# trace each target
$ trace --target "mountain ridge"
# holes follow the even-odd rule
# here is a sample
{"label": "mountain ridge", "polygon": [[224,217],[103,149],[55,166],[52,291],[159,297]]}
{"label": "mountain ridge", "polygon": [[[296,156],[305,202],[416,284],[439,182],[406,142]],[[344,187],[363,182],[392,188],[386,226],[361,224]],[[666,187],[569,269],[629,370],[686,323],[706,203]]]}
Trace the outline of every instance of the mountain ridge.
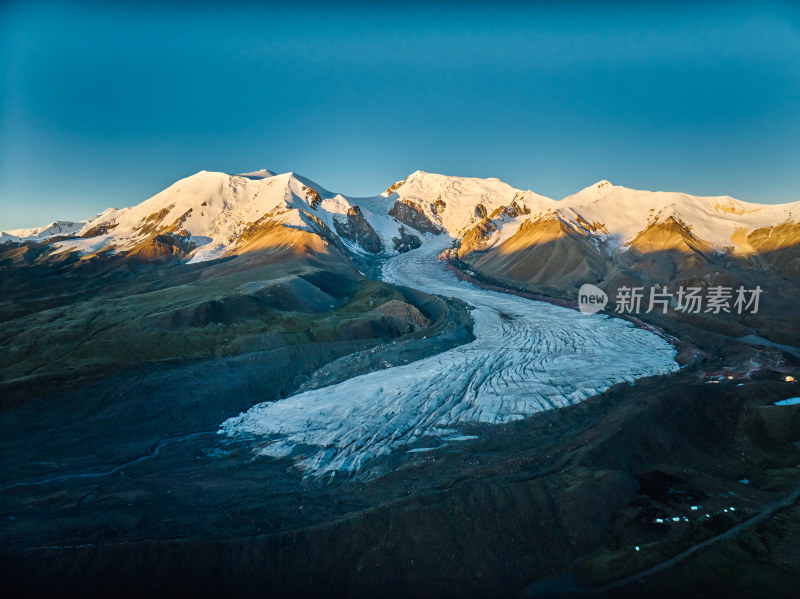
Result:
{"label": "mountain ridge", "polygon": [[[770,227],[792,228],[800,216],[800,202],[772,205],[747,203],[728,196],[698,196],[677,192],[637,190],[602,180],[560,200],[516,188],[496,178],[456,177],[417,170],[376,196],[354,197],[331,191],[295,172],[277,174],[265,169],[236,175],[215,171],[201,171],[177,181],[140,204],[119,209],[111,208],[81,222],[56,221],[44,227],[0,232],[0,242],[39,242],[48,245],[54,254],[92,255],[102,251],[133,252],[156,259],[176,259],[195,264],[248,251],[247,239],[258,228],[278,226],[317,235],[341,249],[346,256],[358,260],[371,256],[390,255],[416,247],[431,235],[443,234],[453,239],[462,258],[471,251],[485,252],[502,246],[515,236],[523,222],[539,223],[555,218],[607,254],[626,250],[650,228],[678,219],[709,252],[751,255],[770,248]],[[758,251],[747,236],[755,234]]]}

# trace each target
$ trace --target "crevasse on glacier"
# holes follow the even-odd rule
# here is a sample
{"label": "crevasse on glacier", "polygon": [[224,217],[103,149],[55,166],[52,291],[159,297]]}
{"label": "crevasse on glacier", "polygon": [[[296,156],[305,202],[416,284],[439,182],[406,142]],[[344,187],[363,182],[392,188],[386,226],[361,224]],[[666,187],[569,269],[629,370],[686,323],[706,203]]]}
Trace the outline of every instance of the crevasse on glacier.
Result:
{"label": "crevasse on glacier", "polygon": [[306,476],[318,476],[339,471],[353,473],[364,468],[373,457],[401,450],[420,440],[459,440],[459,425],[471,423],[503,424],[540,411],[567,406],[597,395],[616,383],[677,370],[674,348],[661,338],[621,320],[598,315],[585,316],[576,311],[507,294],[484,290],[458,279],[437,260],[444,243],[429,239],[421,248],[389,259],[382,270],[385,281],[463,300],[472,307],[475,341],[409,364],[362,375],[325,388],[305,392],[277,401],[260,404],[222,424],[220,432],[233,437],[240,435],[261,436],[267,444],[259,451],[273,457],[293,456]]}

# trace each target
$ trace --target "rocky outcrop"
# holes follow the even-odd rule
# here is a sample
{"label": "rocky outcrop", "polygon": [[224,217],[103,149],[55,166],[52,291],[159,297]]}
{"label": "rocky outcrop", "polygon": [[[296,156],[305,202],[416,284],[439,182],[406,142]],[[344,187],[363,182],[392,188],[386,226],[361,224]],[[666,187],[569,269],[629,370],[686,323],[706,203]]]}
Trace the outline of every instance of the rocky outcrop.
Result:
{"label": "rocky outcrop", "polygon": [[376,254],[380,253],[383,249],[380,239],[373,228],[366,219],[358,206],[352,206],[348,211],[346,216],[347,220],[342,223],[334,217],[333,223],[337,233],[342,237],[354,243],[369,253]]}
{"label": "rocky outcrop", "polygon": [[405,184],[406,180],[405,178],[404,180],[398,181],[394,183],[388,188],[384,191],[387,196],[392,194],[404,184]]}
{"label": "rocky outcrop", "polygon": [[485,219],[469,230],[460,241],[457,253],[458,257],[462,259],[471,253],[476,251],[480,251],[486,248],[486,243],[489,237],[498,230],[495,224],[490,219]]}
{"label": "rocky outcrop", "polygon": [[431,321],[424,316],[415,306],[406,302],[399,300],[390,300],[367,313],[367,316],[379,318],[381,323],[390,332],[393,337],[413,332],[431,325]]}
{"label": "rocky outcrop", "polygon": [[388,214],[396,220],[417,230],[424,233],[429,232],[435,234],[441,234],[442,228],[431,220],[416,203],[405,199],[399,199],[395,203]]}
{"label": "rocky outcrop", "polygon": [[154,212],[143,219],[135,226],[131,230],[136,233],[141,234],[151,234],[160,230],[163,226],[163,222],[175,206],[174,203],[162,209]]}
{"label": "rocky outcrop", "polygon": [[189,235],[171,234],[158,234],[148,239],[137,246],[127,255],[143,262],[166,262],[183,258],[187,254],[195,248],[195,244],[189,240]]}
{"label": "rocky outcrop", "polygon": [[312,188],[307,186],[303,186],[302,189],[305,193],[309,203],[312,209],[316,210],[321,202],[321,198],[319,192]]}
{"label": "rocky outcrop", "polygon": [[521,215],[530,214],[531,210],[526,206],[520,206],[515,200],[514,199],[510,205],[501,206],[493,211],[489,218],[493,219],[504,216],[511,218],[515,218]]}
{"label": "rocky outcrop", "polygon": [[316,234],[324,241],[336,248],[344,257],[348,257],[348,252],[340,238],[318,217],[308,212],[300,211],[301,217]]}
{"label": "rocky outcrop", "polygon": [[111,230],[118,226],[118,223],[112,222],[110,223],[103,223],[99,225],[95,226],[91,228],[79,237],[85,238],[89,238],[107,234]]}
{"label": "rocky outcrop", "polygon": [[420,247],[421,243],[420,238],[412,234],[407,233],[404,227],[400,226],[398,230],[400,237],[394,237],[393,240],[395,250],[401,253]]}
{"label": "rocky outcrop", "polygon": [[459,243],[457,253],[458,259],[463,259],[470,254],[476,251],[482,251],[487,249],[487,241],[502,225],[504,221],[523,215],[530,214],[530,209],[517,203],[515,198],[510,204],[498,207],[488,216],[486,207],[482,204],[476,205],[474,212],[476,218],[482,219],[479,223],[466,231]]}

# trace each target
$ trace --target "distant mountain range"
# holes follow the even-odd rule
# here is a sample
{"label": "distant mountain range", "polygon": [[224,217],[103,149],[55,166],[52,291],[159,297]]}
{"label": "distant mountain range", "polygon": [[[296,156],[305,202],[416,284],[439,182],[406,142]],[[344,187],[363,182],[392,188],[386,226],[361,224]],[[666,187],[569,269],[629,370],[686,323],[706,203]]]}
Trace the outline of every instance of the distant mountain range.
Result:
{"label": "distant mountain range", "polygon": [[701,197],[680,193],[640,191],[601,181],[560,201],[512,187],[496,179],[452,177],[416,171],[377,197],[357,198],[331,192],[312,181],[293,173],[277,174],[264,170],[238,175],[203,171],[181,180],[146,201],[130,208],[110,209],[82,222],[56,221],[44,227],[3,231],[0,241],[47,241],[55,244],[58,252],[143,252],[148,245],[155,245],[152,257],[177,257],[192,263],[244,252],[259,232],[276,225],[314,233],[357,254],[393,254],[408,248],[403,239],[422,239],[418,233],[445,234],[460,242],[460,256],[491,250],[502,254],[512,247],[530,247],[566,237],[593,246],[601,257],[633,249],[648,251],[663,249],[749,257],[791,245],[800,220],[800,202],[776,205],[746,203],[727,196]]}
{"label": "distant mountain range", "polygon": [[795,283],[800,282],[800,258],[796,245],[800,237],[800,202],[772,205],[745,203],[728,196],[700,197],[681,193],[640,191],[602,181],[560,201],[512,187],[498,180],[451,177],[417,171],[376,197],[356,198],[334,193],[295,173],[277,174],[264,170],[238,175],[203,171],[181,180],[146,201],[129,208],[109,209],[81,223],[58,221],[44,227],[2,232],[0,242],[46,242],[55,256],[76,252],[84,256],[112,253],[146,261],[181,260],[192,264],[262,249],[277,251],[292,248],[332,251],[356,260],[392,255],[417,247],[433,234],[452,237],[460,260],[491,278],[522,283],[540,291],[562,294],[587,281],[620,284],[641,279],[665,283],[706,278],[713,266],[743,268],[755,272],[772,272]]}
{"label": "distant mountain range", "polygon": [[5,264],[66,258],[84,260],[113,256],[138,262],[183,262],[194,264],[256,252],[271,254],[274,262],[289,254],[325,255],[368,269],[378,259],[402,253],[445,235],[453,240],[452,260],[489,280],[571,300],[582,283],[591,282],[610,292],[626,285],[760,285],[769,290],[781,307],[800,281],[800,202],[776,205],[746,203],[727,196],[701,197],[680,193],[636,190],[601,181],[560,201],[515,188],[499,180],[453,177],[417,171],[376,197],[356,198],[332,192],[295,173],[277,174],[264,170],[238,175],[203,171],[181,180],[138,206],[107,210],[81,223],[57,221],[42,228],[2,232],[0,242],[41,245],[37,252],[5,253]]}

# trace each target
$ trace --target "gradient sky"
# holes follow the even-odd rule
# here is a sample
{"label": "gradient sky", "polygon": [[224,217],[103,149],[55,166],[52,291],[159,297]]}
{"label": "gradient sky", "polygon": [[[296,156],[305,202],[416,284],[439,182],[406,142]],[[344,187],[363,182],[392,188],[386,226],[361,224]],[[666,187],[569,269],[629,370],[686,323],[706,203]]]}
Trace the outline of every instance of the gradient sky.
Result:
{"label": "gradient sky", "polygon": [[585,3],[400,5],[382,9],[368,4],[262,5],[238,2],[157,4],[40,2],[30,1],[0,4],[0,229],[43,225],[55,219],[82,220],[106,208],[137,204],[177,180],[203,169],[237,173],[264,168],[279,172],[296,171],[329,189],[351,195],[374,195],[416,169],[462,176],[491,177],[559,199],[603,178],[628,187],[736,197],[748,201],[775,203],[800,200],[800,10],[795,2],[709,3]]}

